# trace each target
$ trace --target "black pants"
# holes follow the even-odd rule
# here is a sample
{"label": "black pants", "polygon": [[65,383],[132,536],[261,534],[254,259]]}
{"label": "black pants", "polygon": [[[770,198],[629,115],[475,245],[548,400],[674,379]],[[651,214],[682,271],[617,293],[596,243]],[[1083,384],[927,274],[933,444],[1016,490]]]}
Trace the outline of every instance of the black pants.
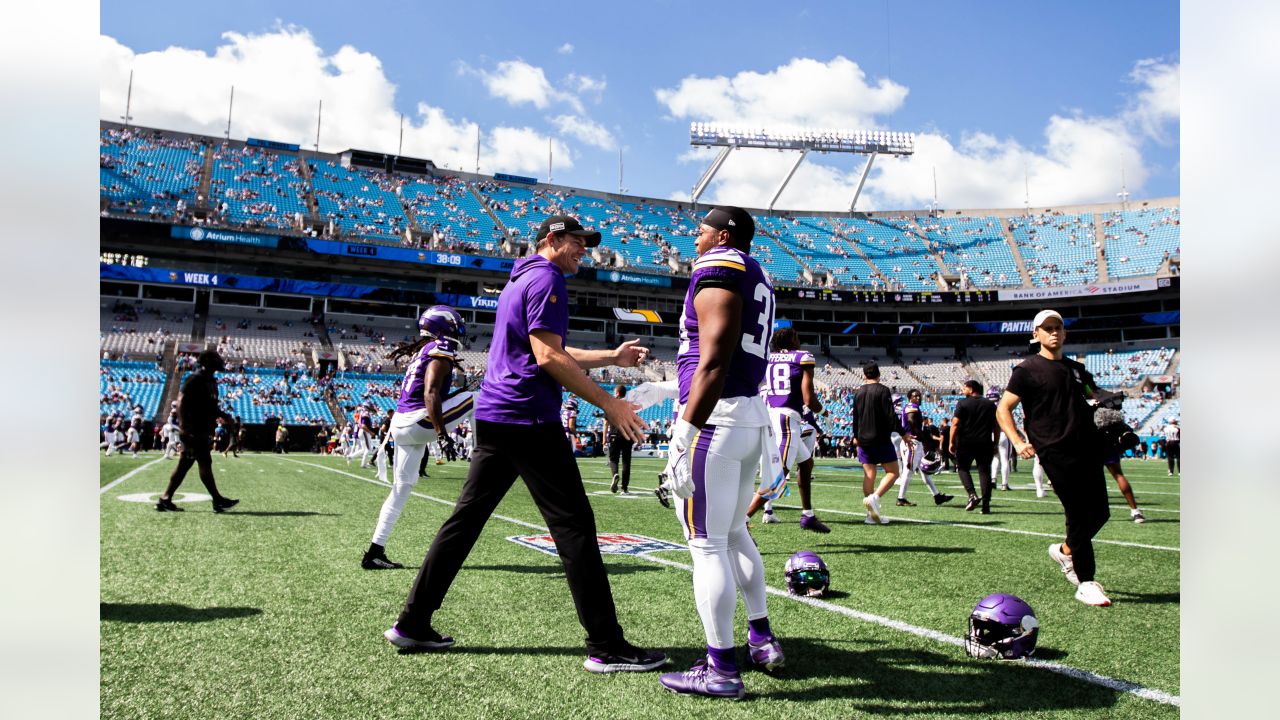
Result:
{"label": "black pants", "polygon": [[217,488],[212,469],[211,444],[207,435],[203,433],[193,434],[182,432],[180,436],[182,445],[182,452],[177,463],[163,497],[171,499],[184,480],[187,473],[193,465],[197,466],[200,479],[215,501],[222,498]]}
{"label": "black pants", "polygon": [[476,443],[468,475],[453,511],[435,537],[398,620],[399,630],[412,637],[429,627],[431,620],[490,516],[518,476],[523,478],[554,540],[575,604],[579,620],[587,633],[586,644],[590,652],[610,652],[623,637],[597,540],[594,516],[563,428],[557,424],[520,425],[476,420]]}
{"label": "black pants", "polygon": [[[634,442],[629,439],[611,434],[609,438],[609,463],[611,475],[621,475],[621,488],[625,493],[629,486],[632,452]],[[621,472],[618,468],[621,461]]]}
{"label": "black pants", "polygon": [[1041,463],[1064,509],[1066,536],[1065,540],[1070,550],[1076,574],[1081,583],[1095,580],[1096,564],[1092,540],[1109,519],[1110,513],[1105,475],[1101,457],[1093,452],[1040,452]]}
{"label": "black pants", "polygon": [[1180,441],[1172,441],[1166,443],[1166,457],[1169,473],[1180,472]]}
{"label": "black pants", "polygon": [[981,496],[981,506],[984,511],[989,509],[992,488],[991,465],[993,450],[990,446],[968,447],[962,445],[957,448],[956,459],[957,471],[962,484],[970,496],[977,495],[972,480],[970,469],[970,465],[976,462],[980,482]]}

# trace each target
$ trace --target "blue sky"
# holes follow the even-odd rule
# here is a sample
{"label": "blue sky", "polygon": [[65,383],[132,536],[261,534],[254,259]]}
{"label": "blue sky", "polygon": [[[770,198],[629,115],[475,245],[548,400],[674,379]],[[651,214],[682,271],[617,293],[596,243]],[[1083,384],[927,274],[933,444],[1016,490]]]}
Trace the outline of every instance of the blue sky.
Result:
{"label": "blue sky", "polygon": [[[481,170],[547,177],[547,142],[555,147],[555,182],[600,190],[617,190],[619,147],[625,162],[625,185],[632,193],[664,198],[685,196],[710,158],[688,146],[688,122],[747,120],[773,126],[881,128],[919,133],[915,159],[877,162],[860,209],[920,208],[932,200],[934,169],[943,208],[1022,207],[1026,174],[1033,206],[1115,200],[1122,165],[1135,198],[1179,194],[1178,78],[1180,74],[1178,8],[1174,3],[871,2],[778,4],[757,3],[366,3],[362,6],[280,2],[225,2],[198,7],[156,2],[104,2],[101,6],[101,117],[121,116],[129,68],[135,70],[134,123],[221,135],[225,126],[229,85],[237,85],[232,134],[313,144],[317,98],[325,99],[320,149],[396,151],[400,113],[406,114],[405,154],[428,157],[442,165],[474,170],[476,126],[482,134]],[[778,206],[832,210],[846,209],[863,160],[846,156],[818,156],[805,163]],[[793,159],[783,152],[735,152],[704,198],[755,206],[764,205]]]}

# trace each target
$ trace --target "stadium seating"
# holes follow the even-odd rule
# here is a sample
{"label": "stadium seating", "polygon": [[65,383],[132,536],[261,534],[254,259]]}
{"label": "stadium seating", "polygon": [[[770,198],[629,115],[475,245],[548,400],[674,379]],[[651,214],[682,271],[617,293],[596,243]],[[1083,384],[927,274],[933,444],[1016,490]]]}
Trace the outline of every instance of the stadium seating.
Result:
{"label": "stadium seating", "polygon": [[116,357],[135,355],[152,357],[161,352],[168,341],[187,342],[191,340],[192,320],[190,303],[178,303],[102,298],[100,302],[100,350]]}
{"label": "stadium seating", "polygon": [[878,218],[833,218],[832,221],[850,241],[856,244],[884,277],[880,282],[863,283],[884,289],[889,282],[889,289],[918,290],[938,290],[938,284],[933,277],[940,271],[937,263],[923,240],[923,232],[914,226],[914,221],[909,218],[882,219]]}
{"label": "stadium seating", "polygon": [[1008,225],[1017,243],[1029,275],[1036,287],[1080,285],[1096,282],[1098,278],[1093,214],[1076,215],[1052,212],[1008,218]]}
{"label": "stadium seating", "polygon": [[301,174],[299,157],[293,153],[289,154],[246,146],[235,146],[224,143],[214,149],[210,194],[212,202],[227,208],[221,214],[223,223],[248,228],[287,229],[299,229],[308,212],[304,201],[306,185]]}
{"label": "stadium seating", "polygon": [[1148,208],[1140,210],[1108,212],[1100,217],[1104,227],[1108,276],[1112,279],[1129,277],[1154,275],[1159,269],[1165,258],[1180,256],[1180,208]]}
{"label": "stadium seating", "polygon": [[395,409],[399,396],[403,375],[398,374],[348,372],[342,372],[332,380],[339,405],[349,414],[349,410],[356,406],[372,403],[380,415]]}
{"label": "stadium seating", "polygon": [[309,321],[309,313],[274,310],[258,310],[211,304],[206,330],[206,339],[217,344],[218,351],[227,360],[237,359],[249,362],[270,362],[281,368],[309,364],[312,350],[320,346],[320,341]]}
{"label": "stadium seating", "polygon": [[100,364],[100,413],[105,415],[116,413],[127,419],[131,416],[135,407],[139,405],[143,406],[143,417],[147,419],[156,418],[162,400],[167,378],[166,374],[153,363],[135,361],[103,360]]}
{"label": "stadium seating", "polygon": [[[328,405],[323,398],[323,386],[307,374],[269,368],[244,368],[236,372],[219,373],[219,394],[224,409],[248,424],[264,423],[268,418],[277,418],[284,424],[309,424],[315,422],[332,423],[334,419]],[[183,382],[188,377],[188,373],[183,375]],[[290,373],[292,381],[285,377]]]}
{"label": "stadium seating", "polygon": [[1105,388],[1130,387],[1138,383],[1148,375],[1161,375],[1166,373],[1175,351],[1171,347],[1145,350],[1093,352],[1087,353],[1082,357],[1075,356],[1076,360],[1083,362],[1100,386]]}
{"label": "stadium seating", "polygon": [[942,255],[944,263],[953,274],[964,276],[972,287],[980,289],[1021,286],[1022,282],[1015,260],[1001,229],[1001,219],[992,217],[954,217],[936,218],[925,216],[916,216],[915,221]]}
{"label": "stadium seating", "polygon": [[178,213],[178,201],[190,208],[195,202],[203,168],[204,144],[194,139],[175,139],[157,132],[134,128],[120,129],[103,128],[100,133],[100,196],[108,202],[108,208],[113,212],[141,215],[158,220],[172,220]]}
{"label": "stadium seating", "polygon": [[320,219],[333,222],[343,234],[389,240],[401,240],[409,222],[399,198],[394,191],[396,184],[383,173],[359,168],[344,168],[335,161],[318,159],[310,162],[313,193],[318,203]]}
{"label": "stadium seating", "polygon": [[440,179],[415,177],[401,180],[400,194],[418,226],[426,234],[439,234],[441,246],[448,250],[494,254],[499,252],[502,232],[482,205],[473,194],[468,183],[457,178]]}

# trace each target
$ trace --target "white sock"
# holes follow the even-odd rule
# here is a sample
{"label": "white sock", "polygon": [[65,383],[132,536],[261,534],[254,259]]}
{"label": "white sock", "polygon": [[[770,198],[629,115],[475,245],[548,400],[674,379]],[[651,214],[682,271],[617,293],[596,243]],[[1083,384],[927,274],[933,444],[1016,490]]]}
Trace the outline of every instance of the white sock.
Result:
{"label": "white sock", "polygon": [[814,511],[810,509],[803,509],[802,512],[802,516],[807,516],[811,517],[815,515]]}

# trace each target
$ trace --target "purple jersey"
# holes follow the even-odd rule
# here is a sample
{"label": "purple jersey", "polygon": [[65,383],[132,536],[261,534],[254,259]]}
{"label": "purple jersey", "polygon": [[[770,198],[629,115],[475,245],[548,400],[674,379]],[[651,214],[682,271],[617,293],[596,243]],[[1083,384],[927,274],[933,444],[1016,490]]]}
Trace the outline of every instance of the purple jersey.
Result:
{"label": "purple jersey", "polygon": [[765,382],[765,395],[768,405],[775,408],[785,408],[800,412],[805,408],[801,390],[801,382],[805,367],[812,369],[816,363],[813,355],[809,351],[798,350],[769,353]]}
{"label": "purple jersey", "polygon": [[918,437],[921,433],[923,416],[918,403],[907,401],[904,405],[900,418],[902,427],[910,434]]}
{"label": "purple jersey", "polygon": [[561,270],[544,257],[535,254],[515,262],[510,278],[499,298],[487,368],[475,406],[475,419],[491,422],[519,424],[556,423],[560,422],[561,385],[548,373],[539,368],[532,352],[530,332],[544,329],[560,336],[563,346],[568,344],[568,298],[566,284]]}
{"label": "purple jersey", "polygon": [[401,413],[426,410],[426,384],[427,370],[433,359],[440,359],[446,363],[447,373],[445,380],[446,389],[450,386],[458,348],[457,342],[449,337],[427,342],[409,365],[404,378],[396,412]]}
{"label": "purple jersey", "polygon": [[700,341],[694,298],[702,282],[711,287],[725,287],[738,293],[742,301],[740,325],[741,339],[735,348],[721,395],[722,399],[758,395],[765,373],[774,317],[774,292],[756,260],[734,248],[718,246],[701,255],[695,260],[680,322],[680,344],[677,361],[680,405],[687,405],[692,378],[699,361]]}

